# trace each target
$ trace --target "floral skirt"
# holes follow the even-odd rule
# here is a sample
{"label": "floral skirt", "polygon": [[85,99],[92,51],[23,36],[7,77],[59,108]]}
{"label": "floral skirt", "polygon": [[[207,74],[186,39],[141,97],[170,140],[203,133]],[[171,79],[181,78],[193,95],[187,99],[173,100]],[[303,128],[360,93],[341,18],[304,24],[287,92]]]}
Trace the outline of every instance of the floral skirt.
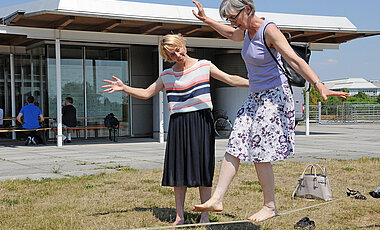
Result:
{"label": "floral skirt", "polygon": [[258,93],[251,93],[237,114],[229,140],[226,152],[244,161],[253,162],[269,162],[286,159],[290,155],[294,155],[295,125],[295,114],[293,97],[289,84],[286,82],[281,85]]}

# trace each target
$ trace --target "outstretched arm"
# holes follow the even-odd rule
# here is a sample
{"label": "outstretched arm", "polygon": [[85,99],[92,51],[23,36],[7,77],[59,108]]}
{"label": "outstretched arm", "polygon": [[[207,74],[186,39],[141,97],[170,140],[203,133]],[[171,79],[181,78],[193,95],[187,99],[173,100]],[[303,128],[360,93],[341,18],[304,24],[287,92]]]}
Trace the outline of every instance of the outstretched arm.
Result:
{"label": "outstretched arm", "polygon": [[305,79],[317,89],[323,99],[326,100],[328,96],[338,96],[344,98],[350,97],[349,93],[329,90],[323,84],[315,73],[307,63],[295,53],[284,36],[276,26],[272,24],[267,27],[265,34],[266,39],[268,47],[273,47],[279,52],[289,65]]}
{"label": "outstretched arm", "polygon": [[110,84],[107,85],[103,85],[102,88],[107,88],[103,91],[105,92],[112,93],[116,91],[122,91],[134,97],[141,99],[148,99],[156,94],[164,88],[164,85],[161,79],[162,78],[159,78],[152,84],[147,88],[146,89],[138,88],[131,87],[126,85],[118,78],[114,76],[111,77],[116,81],[106,80],[103,81]]}
{"label": "outstretched arm", "polygon": [[211,63],[210,71],[210,75],[214,78],[216,79],[232,86],[241,87],[249,87],[249,80],[236,75],[231,75],[224,72],[218,69],[215,65]]}
{"label": "outstretched arm", "polygon": [[193,1],[193,3],[197,6],[198,10],[197,14],[194,10],[192,11],[195,17],[209,25],[211,27],[218,32],[218,33],[227,38],[234,41],[243,41],[244,39],[244,31],[238,28],[236,29],[232,27],[225,24],[223,24],[212,19],[206,16],[202,4],[197,1]]}

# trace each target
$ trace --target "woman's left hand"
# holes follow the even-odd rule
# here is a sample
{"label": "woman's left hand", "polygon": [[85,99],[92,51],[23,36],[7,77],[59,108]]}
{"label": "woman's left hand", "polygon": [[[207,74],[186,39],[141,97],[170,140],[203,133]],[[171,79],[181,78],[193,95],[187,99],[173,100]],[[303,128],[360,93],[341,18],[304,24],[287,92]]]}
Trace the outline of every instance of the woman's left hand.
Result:
{"label": "woman's left hand", "polygon": [[343,98],[351,97],[350,96],[350,94],[345,92],[339,91],[334,91],[327,89],[324,85],[322,88],[318,89],[319,92],[321,96],[325,101],[327,100],[329,96],[337,96]]}

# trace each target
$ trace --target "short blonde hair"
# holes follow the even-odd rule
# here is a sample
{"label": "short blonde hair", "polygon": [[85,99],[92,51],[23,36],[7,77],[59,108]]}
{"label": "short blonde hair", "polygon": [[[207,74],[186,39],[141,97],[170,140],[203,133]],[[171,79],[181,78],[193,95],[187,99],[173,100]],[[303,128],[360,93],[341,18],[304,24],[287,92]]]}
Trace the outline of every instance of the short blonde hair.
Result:
{"label": "short blonde hair", "polygon": [[180,34],[170,34],[165,36],[161,39],[161,40],[159,44],[159,50],[160,54],[163,58],[165,61],[172,62],[170,57],[166,54],[165,50],[169,51],[168,50],[168,46],[180,47],[184,47],[184,48],[186,52],[186,39]]}

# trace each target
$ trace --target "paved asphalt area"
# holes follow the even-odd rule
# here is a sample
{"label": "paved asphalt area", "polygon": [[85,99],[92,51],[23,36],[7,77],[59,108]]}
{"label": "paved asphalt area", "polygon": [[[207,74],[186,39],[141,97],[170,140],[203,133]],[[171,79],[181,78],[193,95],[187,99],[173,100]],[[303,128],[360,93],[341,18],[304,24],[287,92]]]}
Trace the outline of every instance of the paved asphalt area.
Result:
{"label": "paved asphalt area", "polygon": [[[71,143],[59,148],[52,142],[45,146],[24,146],[23,142],[0,139],[0,180],[17,179],[63,178],[70,176],[79,176],[104,172],[112,172],[124,167],[130,167],[141,170],[162,169],[165,150],[165,143],[158,143],[155,139],[141,138],[129,138],[119,137],[118,142],[112,142],[107,139],[88,140],[76,139]],[[305,126],[298,126],[296,130],[296,142],[295,155],[287,161],[298,161],[311,162],[323,159],[357,159],[363,157],[380,157],[380,123],[371,123],[369,124],[331,124],[327,125],[311,124],[309,137],[305,135]],[[216,139],[216,160],[218,166],[223,158],[227,139]]]}

